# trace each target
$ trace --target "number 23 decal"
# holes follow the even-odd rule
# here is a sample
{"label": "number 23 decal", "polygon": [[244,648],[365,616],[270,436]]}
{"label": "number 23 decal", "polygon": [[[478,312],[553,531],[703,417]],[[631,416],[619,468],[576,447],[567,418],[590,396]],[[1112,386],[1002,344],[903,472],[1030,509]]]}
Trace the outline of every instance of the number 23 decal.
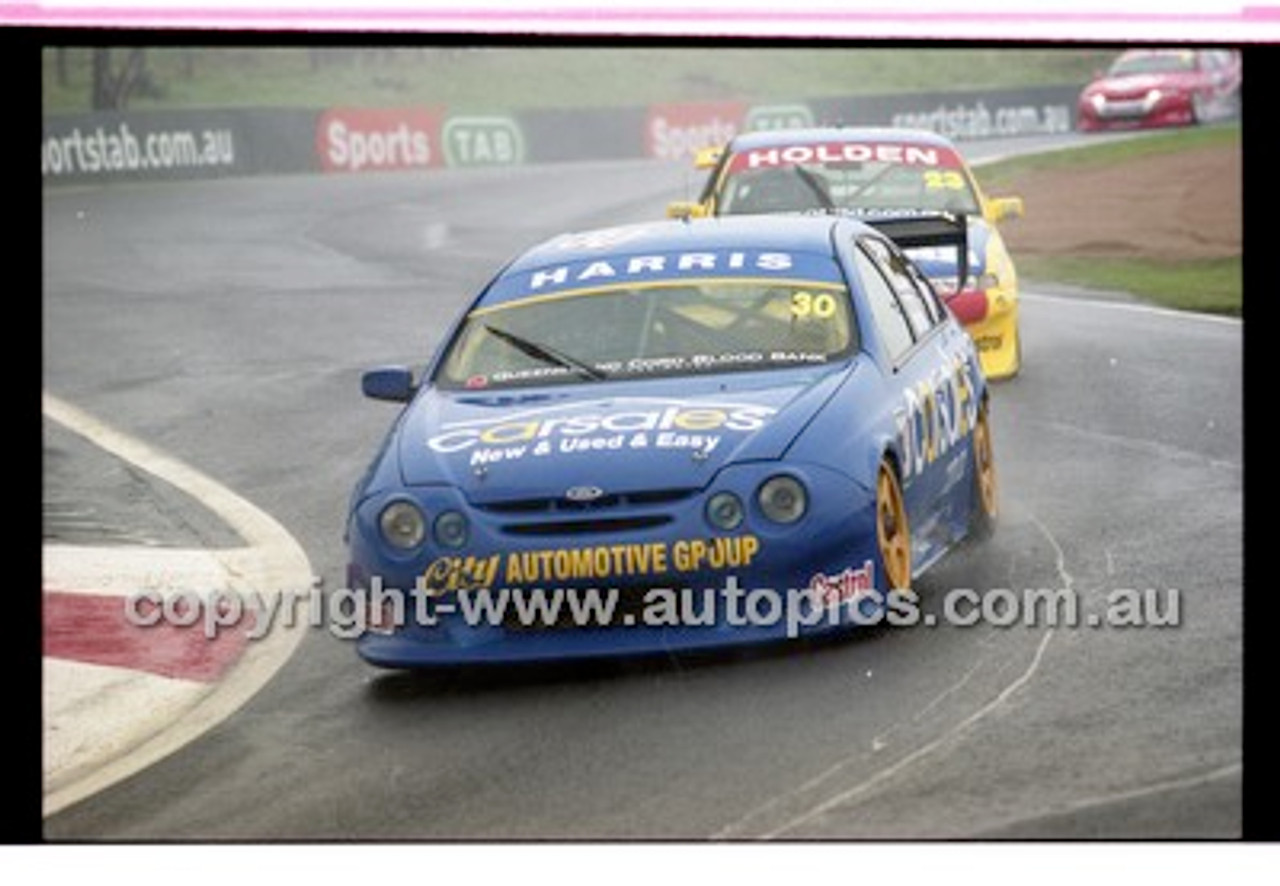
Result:
{"label": "number 23 decal", "polygon": [[951,170],[944,171],[934,170],[926,170],[924,174],[925,187],[929,189],[944,189],[963,190],[965,186],[963,177],[959,172]]}

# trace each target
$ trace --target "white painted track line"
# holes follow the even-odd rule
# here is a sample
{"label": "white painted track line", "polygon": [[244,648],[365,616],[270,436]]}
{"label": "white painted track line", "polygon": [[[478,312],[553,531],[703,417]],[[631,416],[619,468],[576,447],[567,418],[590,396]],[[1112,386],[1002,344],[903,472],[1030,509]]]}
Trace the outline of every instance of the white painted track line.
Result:
{"label": "white painted track line", "polygon": [[[175,680],[133,670],[46,659],[44,677],[46,776],[43,810],[46,817],[170,755],[232,714],[260,690],[288,659],[303,636],[302,621],[274,625],[264,638],[247,643],[235,663],[215,683]],[[43,396],[43,413],[95,445],[197,499],[248,543],[244,548],[205,551],[122,548],[73,549],[52,545],[45,548],[43,585],[50,590],[125,595],[138,590],[230,590],[263,598],[312,588],[314,574],[302,548],[279,523],[248,501],[189,466],[117,430],[46,392]]]}

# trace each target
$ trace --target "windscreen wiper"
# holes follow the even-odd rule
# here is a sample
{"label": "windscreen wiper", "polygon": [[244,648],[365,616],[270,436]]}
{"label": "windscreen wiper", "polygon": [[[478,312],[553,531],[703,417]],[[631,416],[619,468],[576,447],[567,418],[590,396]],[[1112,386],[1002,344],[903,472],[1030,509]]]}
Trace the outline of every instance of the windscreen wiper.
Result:
{"label": "windscreen wiper", "polygon": [[834,201],[818,180],[816,174],[796,164],[793,168],[797,175],[809,190],[818,198],[821,208],[827,211],[835,209]]}
{"label": "windscreen wiper", "polygon": [[484,329],[500,340],[505,342],[528,356],[545,363],[576,371],[582,376],[595,381],[603,380],[607,377],[606,373],[595,367],[546,345],[537,343],[488,324],[484,324]]}
{"label": "windscreen wiper", "polygon": [[885,177],[901,168],[891,164],[887,164],[884,168],[877,172],[867,181],[856,187],[853,191],[842,198],[846,206],[853,206],[852,200],[867,191]]}

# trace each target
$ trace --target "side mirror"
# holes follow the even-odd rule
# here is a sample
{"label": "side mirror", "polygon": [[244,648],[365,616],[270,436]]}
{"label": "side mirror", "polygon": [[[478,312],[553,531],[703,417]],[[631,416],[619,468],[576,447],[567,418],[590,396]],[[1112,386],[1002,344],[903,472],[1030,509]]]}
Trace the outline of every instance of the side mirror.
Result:
{"label": "side mirror", "polygon": [[715,146],[698,149],[695,154],[694,163],[695,169],[705,170],[713,168],[719,161],[723,152],[723,148]]}
{"label": "side mirror", "polygon": [[361,384],[364,396],[378,400],[406,403],[410,401],[416,392],[412,371],[405,366],[386,366],[367,371],[362,375]]}
{"label": "side mirror", "polygon": [[1019,197],[1005,197],[988,200],[987,214],[990,221],[996,223],[1007,219],[1024,217],[1025,207],[1023,199]]}
{"label": "side mirror", "polygon": [[675,201],[668,204],[666,210],[666,217],[673,219],[701,218],[707,215],[706,209],[703,204],[693,201]]}

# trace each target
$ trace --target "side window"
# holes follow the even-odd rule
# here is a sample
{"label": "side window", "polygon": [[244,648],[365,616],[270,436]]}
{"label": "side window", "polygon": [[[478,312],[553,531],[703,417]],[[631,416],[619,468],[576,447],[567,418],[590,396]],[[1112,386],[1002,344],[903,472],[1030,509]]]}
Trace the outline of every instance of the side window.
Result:
{"label": "side window", "polygon": [[860,248],[854,248],[853,254],[862,289],[867,299],[876,327],[890,357],[895,362],[914,345],[914,337],[901,305],[876,263]]}
{"label": "side window", "polygon": [[946,312],[932,286],[914,264],[907,265],[911,276],[932,320],[935,325],[943,320],[946,316]]}
{"label": "side window", "polygon": [[861,241],[863,246],[883,272],[894,292],[898,297],[917,340],[922,337],[940,320],[935,308],[916,285],[917,271],[903,255],[880,239],[868,237]]}

